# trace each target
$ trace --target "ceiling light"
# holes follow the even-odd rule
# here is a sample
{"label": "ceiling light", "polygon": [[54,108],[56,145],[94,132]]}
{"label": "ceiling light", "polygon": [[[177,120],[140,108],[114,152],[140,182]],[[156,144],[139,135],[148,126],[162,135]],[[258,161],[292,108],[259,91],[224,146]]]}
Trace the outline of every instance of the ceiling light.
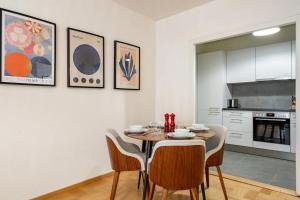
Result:
{"label": "ceiling light", "polygon": [[275,28],[263,29],[265,30],[256,31],[252,33],[254,36],[265,36],[269,35],[274,34],[280,31],[280,28],[278,27],[273,27]]}

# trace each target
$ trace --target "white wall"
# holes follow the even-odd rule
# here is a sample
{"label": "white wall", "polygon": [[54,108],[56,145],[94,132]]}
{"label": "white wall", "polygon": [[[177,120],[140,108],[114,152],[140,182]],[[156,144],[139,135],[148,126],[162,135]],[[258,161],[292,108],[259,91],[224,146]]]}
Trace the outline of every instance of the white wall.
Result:
{"label": "white wall", "polygon": [[[0,199],[11,200],[23,200],[44,194],[107,172],[111,169],[104,134],[104,130],[111,127],[121,130],[131,123],[145,123],[154,119],[154,91],[155,25],[153,21],[118,5],[109,0],[0,0],[0,7],[35,16],[56,23],[57,27],[57,86],[53,88],[49,87],[42,87],[7,85],[0,85],[0,119],[1,123],[0,140]],[[66,30],[68,26],[101,35],[105,37],[105,89],[87,89],[67,88]],[[141,91],[127,91],[113,90],[113,43],[115,39],[135,44],[141,46]]]}
{"label": "white wall", "polygon": [[[164,112],[176,112],[178,121],[186,123],[193,123],[195,114],[195,82],[194,56],[195,50],[191,44],[202,41],[203,42],[239,34],[262,28],[266,26],[275,25],[274,23],[285,23],[295,18],[296,15],[300,14],[300,1],[298,0],[237,0],[216,0],[188,11],[161,20],[156,23],[156,115],[156,119],[161,119]],[[297,154],[297,180],[300,180],[300,153]],[[297,184],[297,190],[300,195],[300,181]],[[300,82],[297,80],[297,87],[300,88]],[[297,99],[300,99],[300,95],[297,90]],[[298,31],[296,36],[300,38],[300,32]],[[297,132],[300,132],[300,126],[297,126]],[[300,144],[300,137],[297,137],[298,144]],[[300,145],[298,145],[298,152],[300,152]],[[299,116],[297,123],[300,124]],[[298,47],[299,47],[299,40],[297,40]],[[300,73],[296,72],[299,78]],[[297,56],[300,57],[299,50]]]}

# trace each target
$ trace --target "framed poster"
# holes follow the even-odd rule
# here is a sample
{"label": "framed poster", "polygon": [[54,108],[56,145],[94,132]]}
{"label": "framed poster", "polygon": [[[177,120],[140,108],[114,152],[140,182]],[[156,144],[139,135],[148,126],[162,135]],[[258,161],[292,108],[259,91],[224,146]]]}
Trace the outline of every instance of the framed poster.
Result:
{"label": "framed poster", "polygon": [[68,33],[68,87],[73,87],[96,88],[104,88],[104,37],[98,35],[75,29],[68,28],[67,35]]}
{"label": "framed poster", "polygon": [[114,44],[114,88],[117,89],[136,90],[140,90],[140,47],[130,44],[118,41],[115,41]]}
{"label": "framed poster", "polygon": [[55,86],[56,56],[56,26],[54,23],[19,13],[3,9],[1,9],[1,66],[0,70],[1,76],[0,75],[1,83],[49,86]]}

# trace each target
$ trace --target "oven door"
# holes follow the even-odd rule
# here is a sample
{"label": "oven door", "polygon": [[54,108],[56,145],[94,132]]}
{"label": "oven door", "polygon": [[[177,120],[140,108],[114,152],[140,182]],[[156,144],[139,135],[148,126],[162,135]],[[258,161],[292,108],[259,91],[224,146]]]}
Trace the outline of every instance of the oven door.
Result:
{"label": "oven door", "polygon": [[286,145],[290,145],[290,119],[276,118],[275,118],[254,117],[253,120],[253,131],[254,129],[253,140],[255,141],[269,143],[279,144]]}

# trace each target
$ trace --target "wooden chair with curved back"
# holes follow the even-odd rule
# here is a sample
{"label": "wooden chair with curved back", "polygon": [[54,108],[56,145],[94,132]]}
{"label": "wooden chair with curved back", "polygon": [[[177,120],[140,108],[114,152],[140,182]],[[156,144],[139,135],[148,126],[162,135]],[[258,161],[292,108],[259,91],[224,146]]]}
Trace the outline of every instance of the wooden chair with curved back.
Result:
{"label": "wooden chair with curved back", "polygon": [[206,157],[206,162],[205,171],[207,188],[209,188],[209,167],[216,167],[217,169],[219,179],[221,184],[225,199],[227,200],[228,198],[223,178],[222,173],[220,167],[221,166],[223,162],[224,146],[227,130],[227,128],[223,126],[219,125],[208,125],[209,128],[213,130],[216,134],[214,137],[206,141],[206,146],[207,150]]}
{"label": "wooden chair with curved back", "polygon": [[154,147],[152,156],[149,160],[149,169],[150,189],[148,197],[148,200],[152,200],[154,194],[155,186],[157,185],[163,188],[162,200],[167,199],[168,194],[168,190],[190,190],[191,198],[197,200],[199,193],[198,193],[200,184],[202,191],[203,199],[205,199],[204,182],[205,154],[205,142],[201,140],[165,140],[157,143]]}
{"label": "wooden chair with curved back", "polygon": [[125,142],[115,130],[111,129],[107,130],[106,138],[110,157],[111,165],[112,169],[115,171],[114,174],[113,184],[111,193],[110,200],[114,200],[117,188],[120,172],[125,171],[144,171],[144,154],[140,151],[138,146],[134,144],[132,144]]}

